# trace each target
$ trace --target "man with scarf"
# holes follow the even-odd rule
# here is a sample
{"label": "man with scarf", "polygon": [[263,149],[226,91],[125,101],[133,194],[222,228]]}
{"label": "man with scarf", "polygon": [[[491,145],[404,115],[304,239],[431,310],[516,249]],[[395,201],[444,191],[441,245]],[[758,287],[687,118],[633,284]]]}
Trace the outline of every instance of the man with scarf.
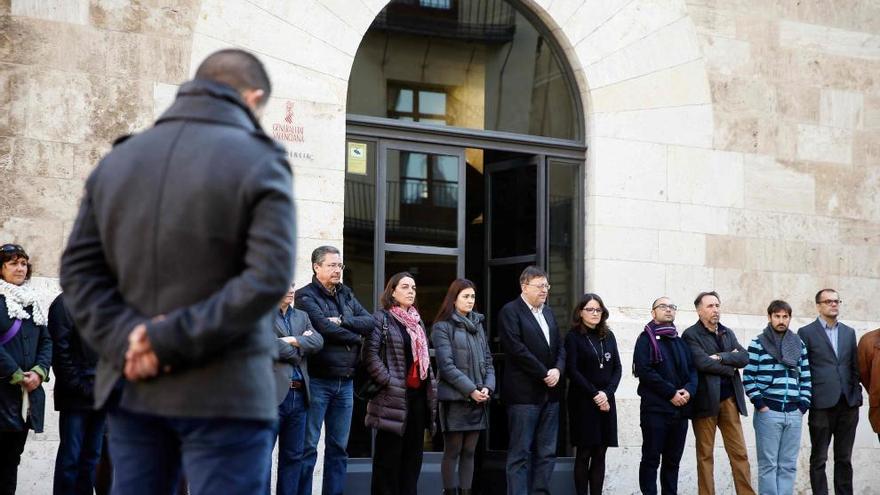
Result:
{"label": "man with scarf", "polygon": [[643,494],[657,495],[657,469],[660,468],[661,493],[665,495],[677,494],[679,465],[684,449],[691,409],[691,400],[697,389],[698,377],[688,345],[680,338],[674,323],[677,307],[668,297],[661,297],[652,304],[652,318],[636,341],[633,358],[633,371],[639,380],[637,392],[641,398],[640,411],[640,421],[643,439],[641,461],[639,467],[639,485]]}
{"label": "man with scarf", "polygon": [[774,300],[768,307],[768,326],[750,344],[748,349],[749,363],[744,369],[743,380],[745,391],[755,408],[754,425],[759,472],[758,491],[763,495],[784,495],[793,493],[800,442],[803,414],[810,408],[811,394],[811,379],[806,347],[798,336],[789,329],[792,309],[786,301]]}

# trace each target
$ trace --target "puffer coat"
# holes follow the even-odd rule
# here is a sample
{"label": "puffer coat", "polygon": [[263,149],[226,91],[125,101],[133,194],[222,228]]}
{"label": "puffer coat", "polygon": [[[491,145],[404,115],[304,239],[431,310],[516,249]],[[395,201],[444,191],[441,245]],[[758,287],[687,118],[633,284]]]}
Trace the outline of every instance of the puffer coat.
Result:
{"label": "puffer coat", "polygon": [[[368,402],[365,423],[367,427],[390,432],[403,437],[406,428],[407,404],[406,376],[408,369],[406,359],[405,341],[403,334],[407,329],[385,310],[380,310],[373,315],[376,322],[374,329],[366,341],[366,355],[367,369],[372,378],[383,387],[375,397]],[[430,366],[426,382],[429,416],[425,421],[434,434],[437,406],[437,384],[433,370]],[[382,361],[379,351],[382,342],[383,322],[387,323],[386,357],[387,365]]]}

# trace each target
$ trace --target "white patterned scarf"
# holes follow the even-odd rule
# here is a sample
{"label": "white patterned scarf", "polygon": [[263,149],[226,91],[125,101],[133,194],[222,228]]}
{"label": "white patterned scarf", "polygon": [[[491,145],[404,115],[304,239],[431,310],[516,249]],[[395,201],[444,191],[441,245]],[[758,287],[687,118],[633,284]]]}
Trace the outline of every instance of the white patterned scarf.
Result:
{"label": "white patterned scarf", "polygon": [[[40,294],[31,286],[26,282],[20,286],[12,284],[0,279],[0,296],[4,296],[9,318],[14,319],[33,319],[34,323],[41,326],[45,326],[48,320],[47,315],[48,313],[40,298]],[[29,314],[25,308],[32,307],[33,315]]]}

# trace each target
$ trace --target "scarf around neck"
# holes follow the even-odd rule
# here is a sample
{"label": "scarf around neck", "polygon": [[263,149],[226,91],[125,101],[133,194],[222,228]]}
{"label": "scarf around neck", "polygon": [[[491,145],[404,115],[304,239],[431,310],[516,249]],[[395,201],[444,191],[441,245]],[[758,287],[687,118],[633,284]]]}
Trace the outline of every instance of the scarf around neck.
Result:
{"label": "scarf around neck", "polygon": [[[48,312],[41,301],[38,292],[31,286],[27,282],[20,286],[12,284],[0,279],[0,295],[4,296],[7,308],[9,318],[14,319],[33,319],[34,323],[41,326],[45,326],[48,320],[47,316]],[[31,307],[33,315],[27,312],[26,307]]]}
{"label": "scarf around neck", "polygon": [[658,323],[652,320],[644,327],[644,332],[648,335],[651,346],[651,362],[655,364],[663,361],[663,357],[657,342],[658,338],[656,337],[678,338],[679,336],[674,323]]}
{"label": "scarf around neck", "polygon": [[413,357],[419,363],[419,375],[421,380],[427,379],[430,362],[426,335],[420,323],[421,319],[417,310],[411,306],[409,310],[405,310],[399,306],[393,306],[390,310],[390,314],[404,326],[410,337]]}
{"label": "scarf around neck", "polygon": [[464,316],[460,314],[456,311],[453,311],[452,318],[453,320],[462,324],[469,333],[474,334],[478,332],[478,325],[481,320],[479,316],[473,311]]}
{"label": "scarf around neck", "polygon": [[764,349],[780,363],[788,367],[793,368],[797,366],[800,358],[802,345],[801,340],[796,334],[789,329],[787,329],[780,339],[768,323],[763,331],[759,339]]}

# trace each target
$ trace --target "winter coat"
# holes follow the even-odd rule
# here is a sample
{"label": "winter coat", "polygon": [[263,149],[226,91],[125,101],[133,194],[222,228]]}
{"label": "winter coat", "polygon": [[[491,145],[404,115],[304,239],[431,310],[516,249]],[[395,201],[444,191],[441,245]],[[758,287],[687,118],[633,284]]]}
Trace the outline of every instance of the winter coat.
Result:
{"label": "winter coat", "polygon": [[466,401],[474,390],[485,388],[495,392],[495,374],[492,360],[492,356],[482,324],[484,317],[478,313],[471,313],[472,319],[475,323],[476,333],[471,333],[464,323],[451,318],[432,324],[431,339],[435,352],[439,376],[438,391],[438,399],[442,401]]}
{"label": "winter coat", "polygon": [[[0,346],[0,431],[23,431],[30,428],[38,433],[42,432],[45,406],[45,394],[42,384],[29,394],[30,410],[27,425],[22,418],[22,386],[10,383],[16,371],[27,372],[37,365],[48,375],[52,357],[52,343],[46,326],[36,325],[32,318],[23,319],[18,333],[12,340]],[[0,296],[0,334],[5,334],[15,321],[8,316],[5,296]],[[29,314],[33,314],[33,307],[24,308]]]}

